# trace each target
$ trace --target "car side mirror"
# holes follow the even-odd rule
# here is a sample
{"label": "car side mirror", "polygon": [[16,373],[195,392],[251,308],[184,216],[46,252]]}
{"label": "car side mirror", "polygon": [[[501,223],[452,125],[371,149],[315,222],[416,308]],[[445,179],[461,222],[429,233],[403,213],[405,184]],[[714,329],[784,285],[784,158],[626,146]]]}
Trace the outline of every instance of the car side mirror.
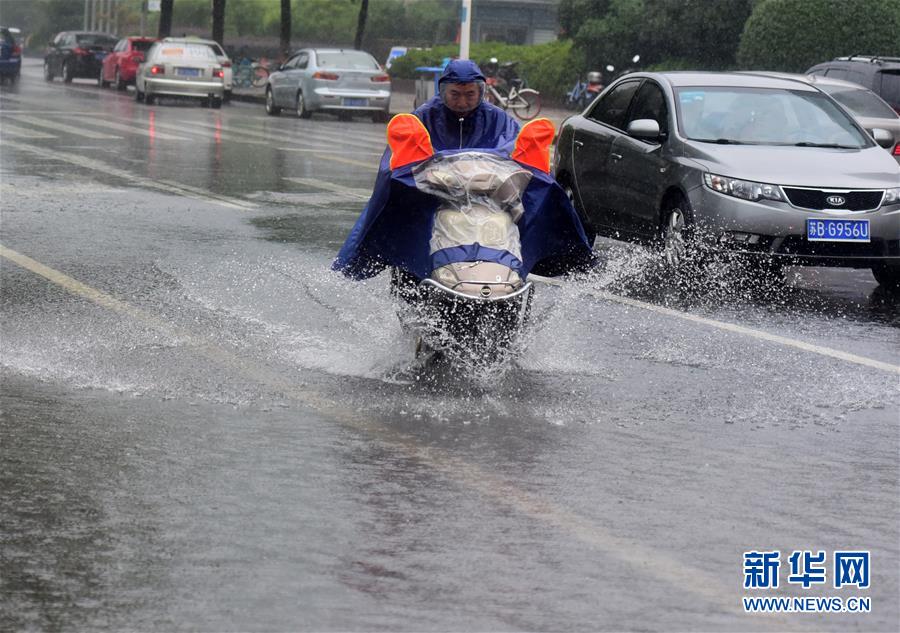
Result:
{"label": "car side mirror", "polygon": [[630,122],[626,130],[629,135],[638,139],[656,142],[660,142],[660,128],[658,122],[652,119],[638,119]]}
{"label": "car side mirror", "polygon": [[889,131],[881,128],[873,128],[870,133],[871,133],[872,137],[879,146],[886,149],[890,149],[893,145],[894,141],[893,136]]}

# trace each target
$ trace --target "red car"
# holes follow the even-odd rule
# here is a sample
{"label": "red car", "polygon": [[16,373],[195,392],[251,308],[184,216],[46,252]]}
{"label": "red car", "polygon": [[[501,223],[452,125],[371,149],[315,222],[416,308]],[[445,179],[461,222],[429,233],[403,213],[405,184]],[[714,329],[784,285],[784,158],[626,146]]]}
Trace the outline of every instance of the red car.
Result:
{"label": "red car", "polygon": [[125,90],[128,84],[134,84],[138,66],[143,63],[145,53],[157,40],[156,38],[142,37],[126,37],[118,41],[112,52],[104,58],[98,80],[98,84],[102,87],[106,87],[113,82],[118,90]]}

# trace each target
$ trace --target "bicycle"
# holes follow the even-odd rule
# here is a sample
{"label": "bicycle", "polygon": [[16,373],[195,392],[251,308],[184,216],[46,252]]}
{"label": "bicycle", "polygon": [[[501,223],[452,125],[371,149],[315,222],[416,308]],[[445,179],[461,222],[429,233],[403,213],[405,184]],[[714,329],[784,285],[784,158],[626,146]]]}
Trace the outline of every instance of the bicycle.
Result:
{"label": "bicycle", "polygon": [[260,88],[266,85],[270,72],[267,66],[260,62],[252,62],[246,59],[233,67],[233,87],[247,88],[252,87]]}
{"label": "bicycle", "polygon": [[[496,77],[493,73],[487,75],[485,101],[507,110],[511,109],[516,116],[522,120],[530,120],[536,117],[542,108],[541,99],[539,91],[524,87],[525,80],[515,75],[514,68],[518,62],[508,62],[501,65]],[[496,66],[496,62],[493,58],[487,67]],[[505,86],[509,86],[508,91],[503,92]]]}

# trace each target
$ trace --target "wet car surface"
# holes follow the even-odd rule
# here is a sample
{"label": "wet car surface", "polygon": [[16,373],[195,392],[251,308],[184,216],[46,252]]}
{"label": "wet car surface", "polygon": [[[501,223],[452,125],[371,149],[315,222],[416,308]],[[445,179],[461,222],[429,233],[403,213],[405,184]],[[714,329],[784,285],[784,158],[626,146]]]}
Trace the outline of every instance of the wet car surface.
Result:
{"label": "wet car surface", "polygon": [[[899,301],[865,270],[792,268],[785,286],[770,288],[732,280],[727,260],[701,280],[672,278],[656,253],[620,242],[598,239],[599,267],[589,275],[536,289],[534,321],[515,364],[482,376],[416,368],[384,275],[360,284],[331,273],[328,266],[368,197],[383,147],[383,125],[267,117],[258,105],[238,104],[214,111],[184,101],[152,106],[85,84],[45,84],[34,61],[14,90],[0,92],[2,228],[0,232],[0,430],[4,629],[279,630],[893,630],[900,613],[898,418]],[[742,612],[742,557],[745,550],[870,549],[876,576],[868,590],[805,589],[785,583],[778,595],[867,595],[872,613],[759,616]]]}

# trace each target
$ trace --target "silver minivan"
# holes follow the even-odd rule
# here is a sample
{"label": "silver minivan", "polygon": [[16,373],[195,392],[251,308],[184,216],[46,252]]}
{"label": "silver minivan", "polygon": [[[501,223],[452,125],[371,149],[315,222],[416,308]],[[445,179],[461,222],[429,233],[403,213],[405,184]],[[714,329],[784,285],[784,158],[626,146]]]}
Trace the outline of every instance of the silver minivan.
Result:
{"label": "silver minivan", "polygon": [[329,112],[344,116],[359,114],[370,115],[375,123],[388,121],[391,93],[391,79],[372,56],[364,51],[341,49],[303,49],[292,55],[276,72],[269,76],[266,88],[266,112],[271,115],[277,115],[283,109],[293,109],[299,118],[309,118],[315,112]]}
{"label": "silver minivan", "polygon": [[[883,286],[900,286],[900,165],[833,99],[806,81],[743,73],[667,72],[628,74],[609,86],[582,114],[566,119],[559,131],[554,159],[556,176],[572,198],[589,234],[662,244],[669,262],[682,262],[688,248],[699,243],[770,263],[870,268]],[[890,134],[876,129],[873,133],[880,143],[891,144]]]}

